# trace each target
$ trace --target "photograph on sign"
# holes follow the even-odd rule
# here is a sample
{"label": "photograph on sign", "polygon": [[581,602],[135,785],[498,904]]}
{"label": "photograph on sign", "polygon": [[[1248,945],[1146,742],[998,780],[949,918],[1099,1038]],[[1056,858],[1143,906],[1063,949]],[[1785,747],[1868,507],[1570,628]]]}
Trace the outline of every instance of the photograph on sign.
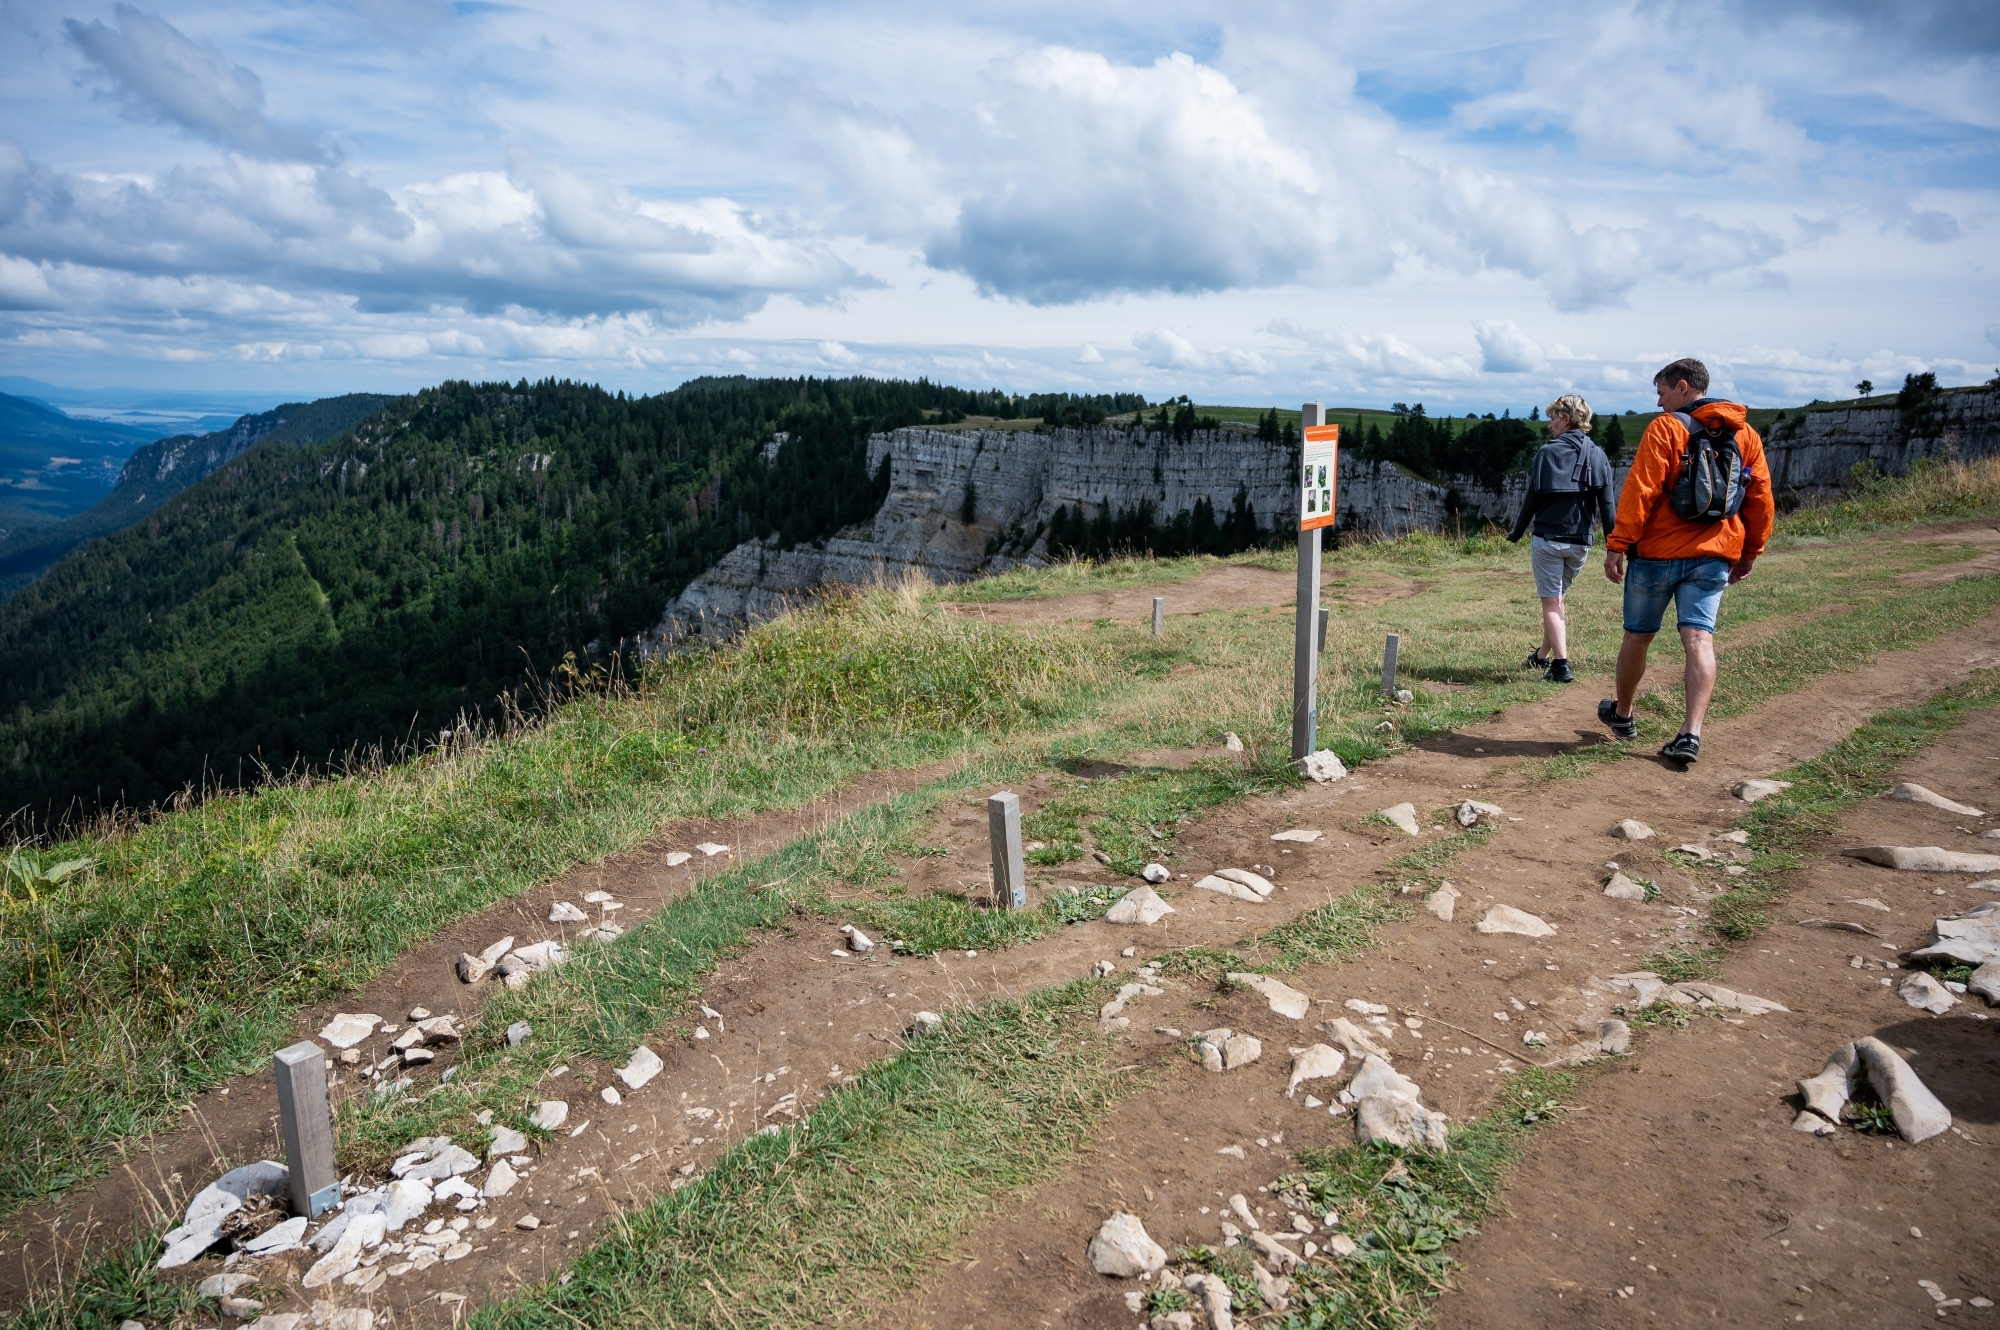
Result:
{"label": "photograph on sign", "polygon": [[1338,425],[1307,426],[1303,432],[1303,453],[1301,477],[1300,531],[1333,526],[1337,470]]}

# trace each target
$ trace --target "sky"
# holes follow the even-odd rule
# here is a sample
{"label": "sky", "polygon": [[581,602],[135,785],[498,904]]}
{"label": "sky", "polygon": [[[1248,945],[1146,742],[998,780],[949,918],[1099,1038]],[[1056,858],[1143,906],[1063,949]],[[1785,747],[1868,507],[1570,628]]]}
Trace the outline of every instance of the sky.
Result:
{"label": "sky", "polygon": [[1520,0],[1313,5],[762,3],[225,0],[209,4],[0,1],[0,372],[64,384],[294,395],[410,390],[446,379],[571,378],[649,394],[702,374],[907,376],[1016,391],[1133,391],[1239,405],[1427,403],[1433,411],[1519,410],[1577,390],[1602,411],[1650,406],[1652,371],[1690,353],[1711,365],[1715,392],[1766,406],[1841,396],[1930,369],[1946,383],[1984,382],[2000,368],[2000,11],[1994,0],[1766,0],[1753,4]]}

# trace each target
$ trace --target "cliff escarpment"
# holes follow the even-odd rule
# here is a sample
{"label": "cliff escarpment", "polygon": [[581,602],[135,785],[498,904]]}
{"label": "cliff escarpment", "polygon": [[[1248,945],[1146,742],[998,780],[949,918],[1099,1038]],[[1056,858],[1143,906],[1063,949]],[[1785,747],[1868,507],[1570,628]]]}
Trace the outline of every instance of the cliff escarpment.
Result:
{"label": "cliff escarpment", "polygon": [[1913,403],[1810,409],[1775,421],[1765,442],[1774,484],[1781,498],[1800,503],[1837,497],[1851,485],[1857,466],[1883,474],[1901,476],[1915,463],[1928,458],[1951,458],[1968,461],[2000,453],[2000,389],[1989,386],[1941,390]]}

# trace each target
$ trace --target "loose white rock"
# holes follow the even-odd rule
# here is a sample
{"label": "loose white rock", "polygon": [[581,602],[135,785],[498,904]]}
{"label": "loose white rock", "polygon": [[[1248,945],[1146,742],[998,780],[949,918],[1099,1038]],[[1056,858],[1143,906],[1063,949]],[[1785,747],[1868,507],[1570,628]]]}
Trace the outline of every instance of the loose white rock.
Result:
{"label": "loose white rock", "polygon": [[1223,746],[1226,751],[1235,752],[1241,752],[1245,751],[1243,742],[1235,732],[1225,732],[1223,739]]}
{"label": "loose white rock", "polygon": [[518,1176],[508,1162],[503,1159],[493,1164],[488,1176],[479,1193],[482,1198],[493,1199],[505,1196],[518,1182]]}
{"label": "loose white rock", "polygon": [[1326,749],[1308,755],[1302,762],[1303,773],[1316,783],[1325,784],[1345,778],[1349,774],[1343,762],[1337,755]]}
{"label": "loose white rock", "polygon": [[1889,791],[1889,797],[1924,804],[1959,815],[1976,818],[1985,816],[1981,810],[1948,799],[1920,785],[1908,782],[1900,782]]}
{"label": "loose white rock", "polygon": [[1381,817],[1410,836],[1419,836],[1421,832],[1416,817],[1416,810],[1412,803],[1404,802],[1379,811],[1377,815]]}
{"label": "loose white rock", "polygon": [[1165,916],[1176,911],[1148,885],[1128,893],[1112,906],[1105,917],[1108,922],[1122,924],[1152,925]]}
{"label": "loose white rock", "polygon": [[339,1013],[319,1032],[319,1038],[337,1049],[345,1049],[358,1044],[370,1036],[381,1022],[381,1017],[371,1013],[358,1014]]}
{"label": "loose white rock", "polygon": [[1912,974],[1897,986],[1896,992],[1908,1005],[1940,1015],[1947,1013],[1959,1000],[1941,986],[1933,976],[1925,972],[1919,971]]}
{"label": "loose white rock", "polygon": [[1390,1010],[1388,1006],[1356,998],[1349,998],[1344,1001],[1343,1005],[1346,1009],[1361,1015],[1372,1016],[1386,1016]]}
{"label": "loose white rock", "polygon": [[1797,1081],[1798,1089],[1805,1103],[1805,1110],[1821,1118],[1830,1126],[1838,1124],[1861,1070],[1859,1056],[1852,1043],[1841,1046],[1830,1058],[1817,1076]]}
{"label": "loose white rock", "polygon": [[284,1221],[245,1243],[243,1248],[247,1254],[257,1256],[271,1255],[297,1248],[302,1243],[309,1221],[305,1216],[297,1216]]}
{"label": "loose white rock", "polygon": [[617,1077],[624,1082],[629,1089],[636,1090],[643,1087],[663,1069],[663,1060],[647,1046],[641,1044],[630,1056],[626,1065],[616,1071]]}
{"label": "loose white rock", "polygon": [[1651,827],[1640,821],[1628,818],[1619,821],[1612,827],[1610,833],[1613,837],[1630,841],[1641,841],[1651,838],[1655,833]]}
{"label": "loose white rock", "polygon": [[1911,953],[1914,957],[1945,957],[1974,966],[2000,959],[2000,902],[1988,902],[1954,917],[1936,920],[1925,945]]}
{"label": "loose white rock", "polygon": [[1844,851],[1844,855],[1902,871],[1985,873],[2000,871],[2000,855],[1966,853],[1934,847],[1868,846]]}
{"label": "loose white rock", "polygon": [[1144,881],[1150,884],[1158,884],[1163,883],[1171,879],[1172,874],[1164,865],[1157,863],[1149,863],[1141,870],[1141,876]]}
{"label": "loose white rock", "polygon": [[1463,827],[1471,827],[1477,824],[1482,817],[1489,819],[1497,818],[1504,815],[1504,810],[1498,806],[1474,800],[1464,800],[1457,808],[1455,814],[1456,821]]}
{"label": "loose white rock", "polygon": [[913,1036],[930,1034],[942,1027],[943,1019],[941,1015],[928,1011],[920,1011],[915,1014],[912,1025],[907,1033]]}
{"label": "loose white rock", "polygon": [[548,915],[548,921],[552,923],[564,923],[587,922],[588,918],[584,911],[565,901],[557,901],[552,906]]}
{"label": "loose white rock", "polygon": [[1425,908],[1442,921],[1450,923],[1453,919],[1456,903],[1462,895],[1450,882],[1445,882],[1425,900]]}
{"label": "loose white rock", "polygon": [[527,1214],[516,1220],[514,1227],[520,1230],[532,1232],[538,1229],[541,1223],[538,1217],[532,1214]]}
{"label": "loose white rock", "polygon": [[1429,1109],[1416,1100],[1381,1096],[1361,1098],[1356,1108],[1356,1134],[1361,1143],[1381,1142],[1403,1148],[1422,1148],[1435,1152],[1444,1152],[1448,1146],[1446,1116]]}
{"label": "loose white rock", "polygon": [[1252,903],[1262,903],[1264,898],[1251,888],[1235,881],[1210,873],[1192,884],[1196,889],[1215,892]]}
{"label": "loose white rock", "polygon": [[569,1113],[569,1105],[563,1099],[552,1101],[541,1101],[529,1119],[531,1125],[539,1129],[552,1132],[560,1128],[566,1123]]}
{"label": "loose white rock", "polygon": [[204,1278],[197,1286],[196,1292],[198,1296],[206,1298],[232,1297],[242,1289],[256,1283],[257,1276],[246,1273],[221,1273]]}
{"label": "loose white rock", "polygon": [[318,1288],[349,1273],[359,1264],[364,1250],[380,1244],[386,1232],[386,1219],[381,1213],[353,1217],[331,1250],[308,1270],[302,1281],[303,1288]]}
{"label": "loose white rock", "polygon": [[612,893],[600,889],[592,891],[586,894],[582,898],[586,904],[601,904],[615,899]]}
{"label": "loose white rock", "polygon": [[704,842],[697,845],[696,849],[701,852],[704,856],[711,857],[729,852],[731,847],[713,842]]}
{"label": "loose white rock", "polygon": [[864,954],[872,952],[875,942],[853,925],[844,925],[840,930],[847,939],[848,948],[855,953]]}
{"label": "loose white rock", "polygon": [[1262,875],[1248,870],[1233,868],[1216,869],[1216,875],[1249,888],[1261,898],[1268,898],[1275,890],[1275,885]]}
{"label": "loose white rock", "polygon": [[1264,996],[1273,1012],[1294,1020],[1302,1019],[1310,1010],[1311,998],[1268,975],[1248,973],[1230,973],[1226,976],[1230,981],[1255,990]]}
{"label": "loose white rock", "polygon": [[532,1034],[532,1026],[527,1022],[516,1022],[506,1027],[505,1036],[510,1047],[517,1047],[524,1043]]}
{"label": "loose white rock", "polygon": [[609,941],[622,935],[624,930],[619,924],[606,922],[581,930],[577,936],[580,940],[600,943]]}
{"label": "loose white rock", "polygon": [[1867,1037],[1855,1041],[1855,1048],[1877,1097],[1888,1105],[1899,1133],[1908,1142],[1917,1143],[1943,1132],[1952,1124],[1950,1114],[1895,1051],[1879,1039]]}
{"label": "loose white rock", "polygon": [[1557,928],[1538,917],[1508,905],[1494,905],[1474,928],[1482,934],[1513,934],[1534,937],[1541,937],[1556,934]]}
{"label": "loose white rock", "polygon": [[1294,829],[1272,834],[1271,839],[1278,842],[1311,843],[1318,841],[1323,833],[1316,829]]}
{"label": "loose white rock", "polygon": [[1344,1016],[1322,1024],[1321,1029],[1342,1046],[1350,1057],[1363,1058],[1372,1055],[1386,1059],[1389,1055],[1386,1050],[1367,1033]]}
{"label": "loose white rock", "polygon": [[676,850],[667,852],[664,857],[664,862],[667,867],[677,867],[688,862],[692,857],[692,853]]}
{"label": "loose white rock", "polygon": [[1646,892],[1643,885],[1620,872],[1614,871],[1602,894],[1610,898],[1636,902],[1643,902],[1646,898]]}
{"label": "loose white rock", "polygon": [[2000,1005],[2000,961],[1988,961],[1973,971],[1967,982],[1968,992],[1984,997],[1989,1005]]}
{"label": "loose white rock", "polygon": [[[1332,1078],[1338,1075],[1347,1059],[1342,1052],[1325,1044],[1316,1044],[1293,1055],[1292,1069],[1286,1093],[1293,1098],[1298,1087],[1309,1081]],[[1318,1106],[1309,1096],[1308,1107]]]}
{"label": "loose white rock", "polygon": [[1774,1001],[1704,982],[1684,982],[1672,986],[1677,993],[1695,1001],[1698,1006],[1711,1005],[1751,1016],[1758,1016],[1774,1012],[1787,1012],[1787,1008]]}
{"label": "loose white rock", "polygon": [[1140,1219],[1121,1211],[1114,1211],[1093,1237],[1087,1247],[1087,1255],[1094,1269],[1102,1275],[1123,1278],[1155,1273],[1164,1268],[1168,1257],[1166,1251],[1147,1234]]}
{"label": "loose white rock", "polygon": [[1612,1055],[1622,1055],[1630,1050],[1632,1036],[1629,1024],[1622,1020],[1612,1018],[1599,1021],[1596,1047],[1600,1052]]}
{"label": "loose white rock", "polygon": [[1738,782],[1731,789],[1731,793],[1741,801],[1753,804],[1761,800],[1784,792],[1793,787],[1790,782],[1765,779],[1751,779]]}
{"label": "loose white rock", "polygon": [[607,1085],[600,1090],[599,1095],[602,1101],[609,1105],[617,1105],[622,1101],[622,1097],[615,1087]]}

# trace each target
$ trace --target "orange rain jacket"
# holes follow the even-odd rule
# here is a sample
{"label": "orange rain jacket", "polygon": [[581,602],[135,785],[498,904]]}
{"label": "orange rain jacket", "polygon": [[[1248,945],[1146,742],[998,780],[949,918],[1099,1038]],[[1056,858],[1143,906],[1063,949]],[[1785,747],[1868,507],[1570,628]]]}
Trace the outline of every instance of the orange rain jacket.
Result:
{"label": "orange rain jacket", "polygon": [[1606,542],[1608,550],[1656,560],[1720,557],[1735,563],[1762,554],[1776,521],[1773,492],[1760,436],[1746,425],[1746,407],[1723,400],[1694,403],[1688,413],[1707,424],[1735,424],[1743,465],[1744,497],[1738,516],[1710,523],[1688,521],[1674,512],[1668,493],[1679,472],[1689,435],[1687,429],[1670,413],[1661,413],[1646,429],[1620,493],[1615,525]]}

